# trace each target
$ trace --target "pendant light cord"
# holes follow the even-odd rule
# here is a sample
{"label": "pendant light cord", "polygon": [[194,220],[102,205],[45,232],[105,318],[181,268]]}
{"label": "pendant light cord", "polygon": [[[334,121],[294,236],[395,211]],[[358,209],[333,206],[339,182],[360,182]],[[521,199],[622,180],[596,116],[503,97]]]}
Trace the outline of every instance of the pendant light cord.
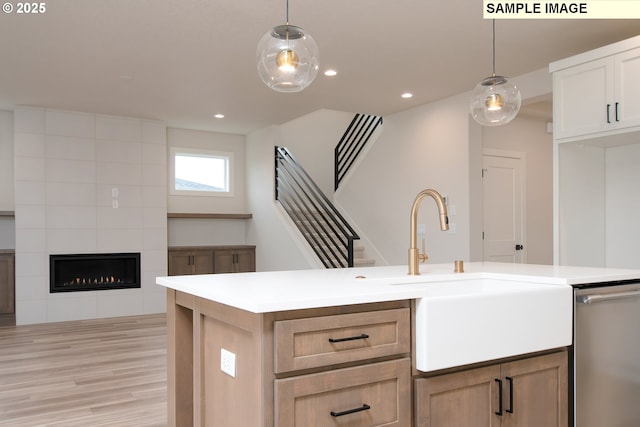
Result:
{"label": "pendant light cord", "polygon": [[288,27],[289,23],[289,2],[290,1],[286,0],[286,24]]}
{"label": "pendant light cord", "polygon": [[[495,33],[495,19],[491,20],[493,21],[493,53],[493,75],[495,78],[496,60],[496,47],[495,38],[496,40]],[[287,0],[287,4],[288,2],[288,0]]]}

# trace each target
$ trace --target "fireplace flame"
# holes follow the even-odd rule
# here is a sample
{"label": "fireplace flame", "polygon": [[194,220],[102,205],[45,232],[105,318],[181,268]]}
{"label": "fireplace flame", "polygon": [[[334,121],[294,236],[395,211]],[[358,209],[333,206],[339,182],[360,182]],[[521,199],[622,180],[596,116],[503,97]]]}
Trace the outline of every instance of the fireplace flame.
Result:
{"label": "fireplace flame", "polygon": [[113,276],[102,276],[98,277],[77,277],[69,282],[65,282],[62,286],[86,285],[87,284],[101,285],[106,284],[117,284],[126,283],[121,279],[117,278]]}

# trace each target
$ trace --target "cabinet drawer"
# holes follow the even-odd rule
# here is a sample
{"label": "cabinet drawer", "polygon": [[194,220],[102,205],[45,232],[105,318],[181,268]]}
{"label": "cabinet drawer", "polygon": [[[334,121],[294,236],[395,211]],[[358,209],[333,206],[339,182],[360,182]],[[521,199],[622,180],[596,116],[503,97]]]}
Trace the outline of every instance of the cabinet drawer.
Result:
{"label": "cabinet drawer", "polygon": [[410,312],[408,308],[397,309],[280,321],[275,321],[275,347],[274,372],[279,373],[362,360],[410,352]]}
{"label": "cabinet drawer", "polygon": [[385,426],[408,427],[411,423],[411,410],[410,375],[411,365],[409,358],[336,370],[275,381],[275,424],[279,427],[304,427],[313,426],[317,427],[345,425],[352,427],[362,427]]}

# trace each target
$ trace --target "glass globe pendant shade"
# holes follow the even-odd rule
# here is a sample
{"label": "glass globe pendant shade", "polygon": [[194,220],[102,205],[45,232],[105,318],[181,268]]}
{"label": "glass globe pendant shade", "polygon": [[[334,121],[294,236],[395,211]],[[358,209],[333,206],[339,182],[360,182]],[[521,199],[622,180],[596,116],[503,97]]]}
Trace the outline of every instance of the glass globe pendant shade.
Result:
{"label": "glass globe pendant shade", "polygon": [[521,96],[520,92],[514,83],[510,82],[506,77],[493,75],[484,79],[477,84],[473,91],[470,102],[470,111],[473,118],[480,124],[484,126],[496,126],[505,124],[511,121],[518,113],[521,106]]}
{"label": "glass globe pendant shade", "polygon": [[257,47],[257,67],[260,78],[271,89],[281,92],[296,92],[301,91],[311,84],[316,77],[319,67],[319,50],[313,38],[301,28],[288,24],[275,27],[263,36]]}

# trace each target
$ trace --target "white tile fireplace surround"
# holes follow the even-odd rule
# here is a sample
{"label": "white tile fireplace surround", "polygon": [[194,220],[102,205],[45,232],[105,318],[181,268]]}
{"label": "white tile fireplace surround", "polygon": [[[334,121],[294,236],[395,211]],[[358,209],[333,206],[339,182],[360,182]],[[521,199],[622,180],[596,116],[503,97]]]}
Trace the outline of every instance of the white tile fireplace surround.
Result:
{"label": "white tile fireplace surround", "polygon": [[[16,324],[26,324],[164,312],[166,308],[163,289],[155,285],[155,277],[167,275],[167,205],[166,128],[163,122],[29,107],[17,107],[14,112],[16,267]],[[49,293],[49,256],[53,254],[79,254],[140,251],[141,269],[141,288],[76,292]]]}

